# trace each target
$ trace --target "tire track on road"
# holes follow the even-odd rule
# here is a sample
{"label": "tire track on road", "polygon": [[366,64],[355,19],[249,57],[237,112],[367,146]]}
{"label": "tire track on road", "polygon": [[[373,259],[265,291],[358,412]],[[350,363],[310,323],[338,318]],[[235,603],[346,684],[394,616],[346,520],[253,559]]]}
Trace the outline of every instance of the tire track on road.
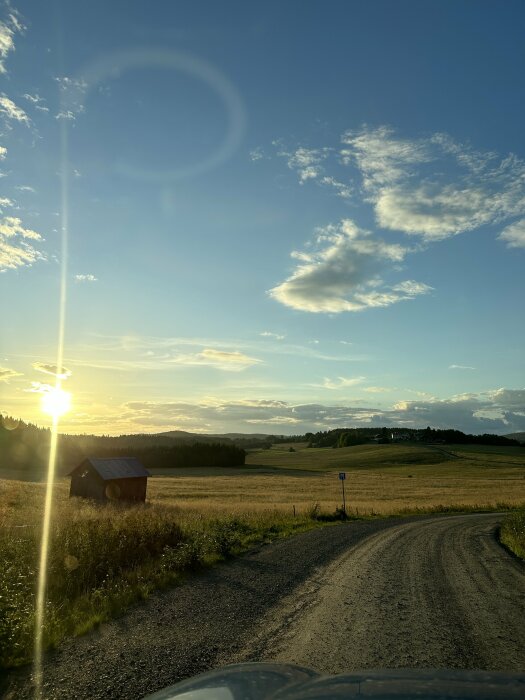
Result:
{"label": "tire track on road", "polygon": [[[497,544],[495,533],[501,516],[490,514],[454,516],[401,524],[373,535],[346,552],[269,615],[247,655],[251,659],[293,662],[328,673],[374,668],[426,667],[498,670],[525,670],[525,568]],[[278,620],[288,621],[279,626]]]}

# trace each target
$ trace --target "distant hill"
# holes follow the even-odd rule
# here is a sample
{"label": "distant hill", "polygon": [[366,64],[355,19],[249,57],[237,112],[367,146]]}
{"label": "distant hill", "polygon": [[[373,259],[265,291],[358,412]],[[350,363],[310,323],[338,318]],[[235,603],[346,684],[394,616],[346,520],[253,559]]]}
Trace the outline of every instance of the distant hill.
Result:
{"label": "distant hill", "polygon": [[520,442],[525,442],[525,432],[514,432],[516,433],[506,434],[504,437],[511,439],[516,440]]}
{"label": "distant hill", "polygon": [[197,441],[201,443],[216,443],[218,442],[229,443],[233,442],[228,436],[222,435],[214,435],[194,433],[178,430],[174,430],[157,434],[156,437],[161,438],[169,438],[173,440],[177,440],[179,442],[193,442]]}
{"label": "distant hill", "polygon": [[271,434],[249,433],[226,433],[224,434],[211,434],[210,437],[224,437],[233,440],[243,439],[256,440],[260,440],[265,441],[271,439],[277,436]]}

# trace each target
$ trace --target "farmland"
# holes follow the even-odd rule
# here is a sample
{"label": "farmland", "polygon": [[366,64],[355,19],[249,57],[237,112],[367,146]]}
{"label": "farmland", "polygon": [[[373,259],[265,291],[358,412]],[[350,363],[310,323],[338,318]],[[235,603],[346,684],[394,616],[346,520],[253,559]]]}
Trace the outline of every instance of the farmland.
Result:
{"label": "farmland", "polygon": [[[525,503],[525,450],[521,448],[469,448],[465,446],[369,445],[337,449],[309,449],[297,443],[248,454],[246,466],[226,468],[157,469],[149,480],[147,505],[133,508],[116,505],[100,506],[84,500],[69,499],[68,480],[62,477],[56,483],[45,644],[56,645],[64,635],[82,633],[119,612],[154,589],[177,582],[188,571],[245,549],[254,544],[326,524],[322,516],[332,514],[341,504],[341,489],[337,471],[346,471],[347,508],[352,517],[430,511],[513,507]],[[34,583],[45,484],[4,478],[0,483],[0,551],[5,565],[0,578],[2,593],[0,608],[0,649],[3,666],[26,662],[31,655]]]}

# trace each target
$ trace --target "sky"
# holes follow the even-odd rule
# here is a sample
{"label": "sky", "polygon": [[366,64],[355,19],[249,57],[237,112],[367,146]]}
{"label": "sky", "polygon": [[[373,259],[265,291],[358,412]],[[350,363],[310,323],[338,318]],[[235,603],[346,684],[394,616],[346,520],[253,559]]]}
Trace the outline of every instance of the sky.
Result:
{"label": "sky", "polygon": [[61,418],[60,429],[72,433],[112,434],[168,431],[298,434],[341,427],[391,426],[453,428],[473,433],[525,431],[524,344],[525,165],[524,4],[520,1],[279,1],[251,2],[96,0],[89,2],[0,1],[0,413],[44,425],[51,424],[41,405],[56,380],[62,279],[66,285],[62,383],[71,395],[71,409]]}

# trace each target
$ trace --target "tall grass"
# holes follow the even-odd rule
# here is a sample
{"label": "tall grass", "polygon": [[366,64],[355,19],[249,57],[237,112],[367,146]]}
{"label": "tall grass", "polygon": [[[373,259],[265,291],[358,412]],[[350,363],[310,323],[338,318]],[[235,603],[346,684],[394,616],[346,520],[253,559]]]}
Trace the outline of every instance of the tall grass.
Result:
{"label": "tall grass", "polygon": [[500,540],[506,547],[519,557],[525,560],[525,509],[513,513],[508,516],[503,523],[500,530]]}
{"label": "tall grass", "polygon": [[[127,506],[111,505],[100,506],[81,499],[69,500],[58,494],[52,527],[44,637],[45,648],[54,646],[67,634],[81,634],[146,596],[153,590],[176,582],[188,571],[241,551],[252,544],[308,529],[322,523],[303,512],[295,516],[271,510],[254,513],[221,514],[159,505]],[[0,554],[3,565],[0,569],[0,666],[5,667],[15,666],[31,660],[33,643],[36,569],[40,536],[40,509],[34,496],[25,505],[4,515],[0,530]]]}

